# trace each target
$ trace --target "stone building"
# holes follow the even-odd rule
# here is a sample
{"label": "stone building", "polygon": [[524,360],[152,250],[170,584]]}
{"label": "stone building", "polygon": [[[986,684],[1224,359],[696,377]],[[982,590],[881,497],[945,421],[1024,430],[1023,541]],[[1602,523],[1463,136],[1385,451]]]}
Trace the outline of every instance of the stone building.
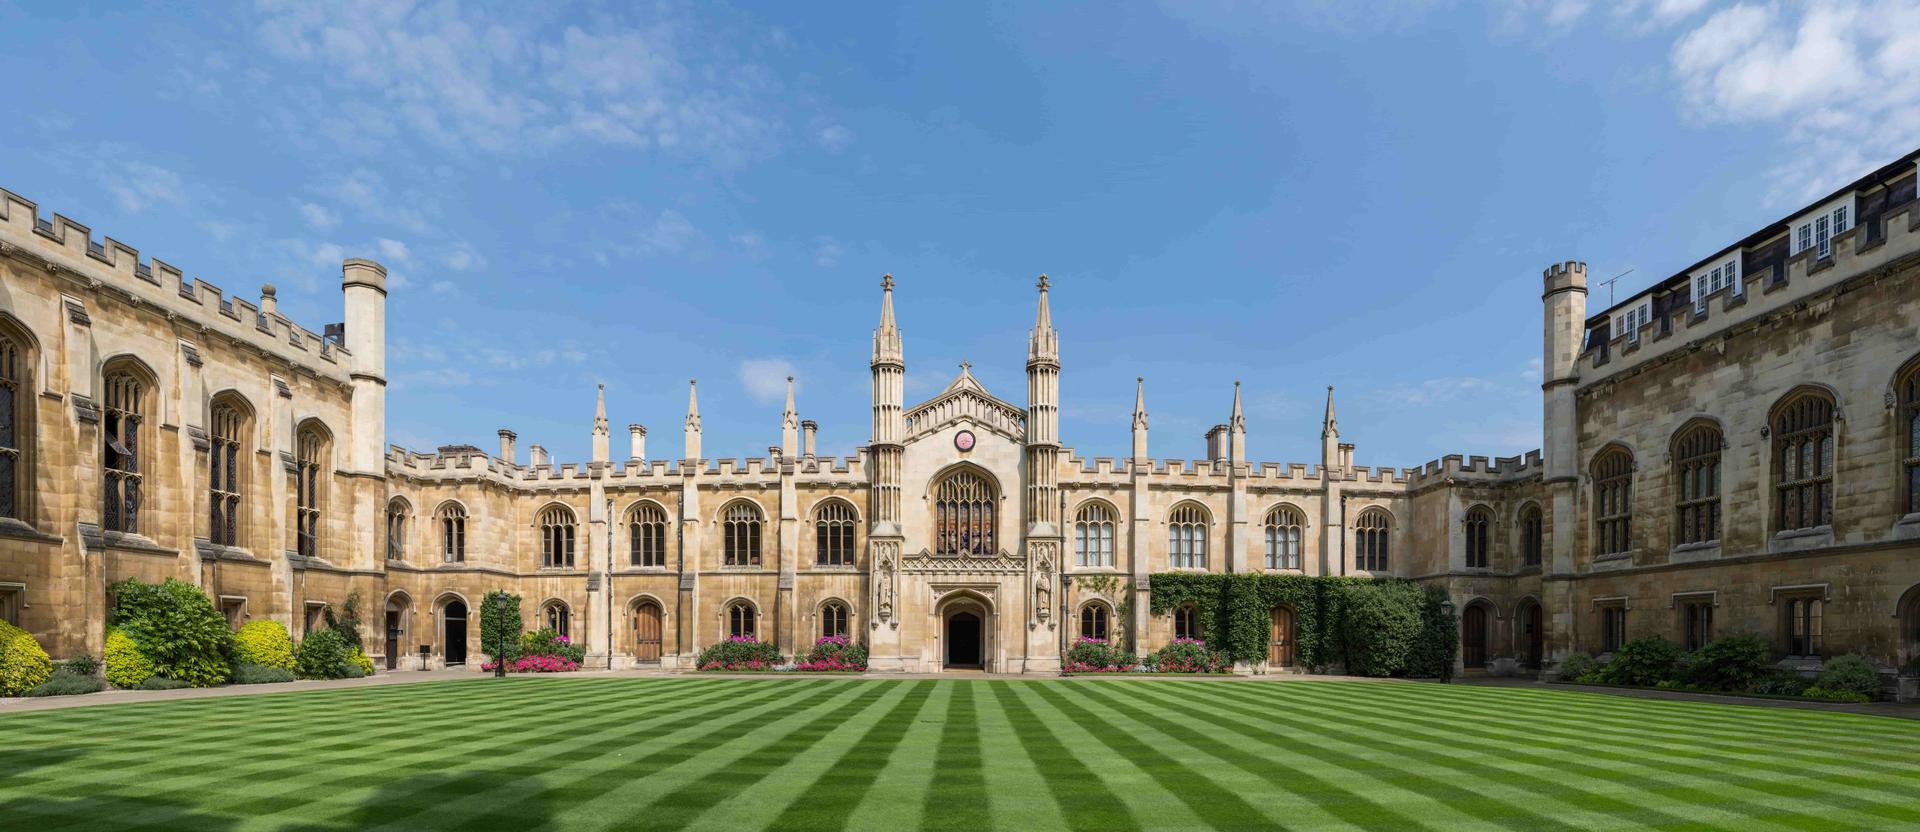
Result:
{"label": "stone building", "polygon": [[[1144,381],[1137,390],[1129,454],[1085,459],[1061,443],[1061,343],[1043,276],[1028,345],[1024,404],[994,396],[962,365],[950,386],[924,403],[904,401],[905,346],[888,277],[872,342],[871,441],[849,458],[821,457],[789,391],[777,446],[746,460],[706,456],[696,384],[691,384],[678,454],[649,455],[645,427],[628,425],[629,453],[616,458],[603,395],[592,421],[592,459],[562,463],[503,429],[496,452],[451,444],[430,455],[384,444],[386,271],[367,259],[343,264],[344,321],[316,333],[279,315],[270,286],[252,303],[0,192],[0,608],[58,656],[101,651],[108,585],[124,577],[177,577],[204,587],[234,622],[273,617],[299,634],[357,590],[386,638],[366,647],[390,669],[479,663],[478,604],[494,588],[520,594],[528,626],[551,626],[585,642],[590,666],[687,665],[702,646],[748,634],[793,651],[828,633],[868,643],[876,670],[1054,671],[1070,638],[1093,634],[1149,650],[1192,630],[1191,614],[1150,615],[1151,575],[1184,570],[1404,577],[1445,586],[1461,615],[1463,672],[1514,673],[1649,634],[1693,644],[1736,631],[1764,636],[1793,667],[1860,651],[1891,673],[1920,651],[1920,216],[1914,209],[1917,151],[1606,310],[1589,316],[1585,265],[1568,261],[1544,272],[1544,450],[1503,458],[1449,456],[1414,468],[1361,467],[1341,435],[1329,387],[1317,465],[1249,462],[1238,384],[1201,461],[1150,458]],[[1266,671],[1291,666],[1290,622],[1280,609]]]}

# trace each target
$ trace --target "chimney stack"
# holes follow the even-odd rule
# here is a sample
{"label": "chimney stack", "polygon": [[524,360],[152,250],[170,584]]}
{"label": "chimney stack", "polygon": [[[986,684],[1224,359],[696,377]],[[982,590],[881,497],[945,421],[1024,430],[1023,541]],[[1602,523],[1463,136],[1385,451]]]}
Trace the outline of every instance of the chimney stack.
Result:
{"label": "chimney stack", "polygon": [[502,428],[498,431],[499,441],[499,451],[498,455],[500,459],[510,464],[516,464],[516,454],[515,441],[518,435],[511,430]]}
{"label": "chimney stack", "polygon": [[1206,433],[1206,442],[1207,454],[1210,461],[1218,463],[1227,461],[1229,457],[1228,437],[1229,433],[1229,425],[1221,424],[1213,427]]}
{"label": "chimney stack", "polygon": [[804,420],[801,424],[803,438],[802,451],[803,457],[810,460],[816,457],[816,445],[817,423],[812,420]]}
{"label": "chimney stack", "polygon": [[549,462],[547,450],[542,446],[538,444],[530,444],[530,466],[538,466],[547,465]]}
{"label": "chimney stack", "polygon": [[646,428],[638,424],[631,424],[627,427],[630,434],[631,459],[643,461],[646,457],[645,451],[646,433]]}

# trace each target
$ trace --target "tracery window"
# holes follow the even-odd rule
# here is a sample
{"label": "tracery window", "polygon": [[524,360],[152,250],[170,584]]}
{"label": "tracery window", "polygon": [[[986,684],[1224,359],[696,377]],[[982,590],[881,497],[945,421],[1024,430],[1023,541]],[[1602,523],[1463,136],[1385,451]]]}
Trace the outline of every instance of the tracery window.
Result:
{"label": "tracery window", "polygon": [[1282,505],[1268,511],[1264,525],[1265,547],[1265,564],[1267,569],[1300,569],[1301,565],[1303,538],[1305,522],[1302,513],[1292,506]]}
{"label": "tracery window", "polygon": [[576,530],[575,516],[570,508],[560,505],[553,505],[543,510],[538,517],[542,546],[542,568],[571,568],[575,565],[574,549]]}
{"label": "tracery window", "polygon": [[757,506],[745,500],[733,503],[724,511],[722,519],[723,530],[724,562],[726,566],[757,566],[761,564],[762,515]]}
{"label": "tracery window", "polygon": [[852,566],[855,562],[855,546],[856,520],[853,509],[850,505],[839,500],[830,500],[823,503],[816,511],[816,564],[823,566]]}
{"label": "tracery window", "polygon": [[442,553],[442,562],[447,563],[460,563],[465,561],[465,550],[468,514],[461,504],[454,502],[447,502],[439,508],[437,515]]}
{"label": "tracery window", "polygon": [[308,426],[298,434],[295,475],[297,534],[297,552],[304,557],[318,557],[318,538],[320,529],[322,472],[327,460],[326,435],[315,426]]}
{"label": "tracery window", "polygon": [[942,480],[935,492],[936,555],[973,555],[986,556],[995,554],[995,493],[992,484],[984,477],[974,471],[960,470]]}
{"label": "tracery window", "polygon": [[545,606],[543,617],[545,621],[545,627],[560,636],[571,638],[570,627],[570,608],[563,602],[555,600]]}
{"label": "tracery window", "polygon": [[757,615],[755,609],[745,601],[738,601],[729,606],[727,613],[728,619],[728,633],[731,638],[757,638]]}
{"label": "tracery window", "polygon": [[24,351],[14,339],[0,333],[0,517],[19,518],[24,512],[22,489],[27,478],[23,458],[24,387],[23,372],[26,366]]}
{"label": "tracery window", "polygon": [[1906,513],[1920,513],[1920,362],[1916,362],[1899,387],[1899,422],[1904,440],[1904,472]]}
{"label": "tracery window", "polygon": [[1626,554],[1631,548],[1631,495],[1633,468],[1633,456],[1623,448],[1616,446],[1605,451],[1595,460],[1592,470],[1594,495],[1593,510],[1595,521],[1594,555],[1601,556]]}
{"label": "tracery window", "polygon": [[1109,639],[1109,613],[1107,607],[1103,604],[1097,602],[1088,604],[1082,608],[1080,618],[1080,637],[1105,641]]}
{"label": "tracery window", "polygon": [[1834,454],[1834,402],[1824,394],[1809,392],[1795,397],[1776,409],[1772,421],[1777,499],[1776,531],[1808,529],[1832,524],[1832,469]]}
{"label": "tracery window", "polygon": [[140,427],[143,421],[144,383],[133,372],[123,371],[108,373],[105,378],[105,405],[102,414],[104,488],[103,505],[103,528],[110,531],[138,533],[142,477],[140,466],[141,436]]}
{"label": "tracery window", "polygon": [[1389,567],[1391,518],[1384,509],[1370,508],[1362,512],[1355,524],[1355,543],[1356,567],[1363,571],[1387,571]]}
{"label": "tracery window", "polygon": [[665,564],[665,543],[667,518],[663,509],[652,503],[641,503],[630,512],[629,519],[630,547],[630,565],[637,567],[650,567],[663,568]]}
{"label": "tracery window", "polygon": [[230,401],[217,401],[211,409],[209,429],[209,491],[210,501],[209,540],[216,545],[238,546],[238,521],[242,489],[240,477],[245,465],[242,455],[242,438],[245,428],[244,414]]}
{"label": "tracery window", "polygon": [[1712,640],[1713,606],[1713,599],[1709,597],[1694,597],[1684,600],[1680,605],[1683,635],[1682,648],[1688,651],[1696,651]]}
{"label": "tracery window", "polygon": [[1199,640],[1194,607],[1190,605],[1184,605],[1176,608],[1173,613],[1173,630],[1175,639]]}
{"label": "tracery window", "polygon": [[1523,511],[1520,525],[1523,557],[1523,566],[1538,566],[1542,564],[1544,546],[1542,512],[1538,506],[1529,504]]}
{"label": "tracery window", "polygon": [[1676,484],[1676,508],[1675,543],[1680,544],[1695,544],[1718,540],[1720,532],[1720,474],[1723,439],[1721,431],[1714,425],[1702,423],[1682,432],[1675,441],[1673,450]]}
{"label": "tracery window", "polygon": [[1621,648],[1626,642],[1627,609],[1623,603],[1615,603],[1601,608],[1602,616],[1602,652],[1612,652]]}
{"label": "tracery window", "polygon": [[1465,523],[1466,563],[1467,568],[1487,568],[1490,563],[1490,546],[1492,519],[1491,512],[1483,507],[1477,507],[1468,513]]}
{"label": "tracery window", "polygon": [[396,561],[404,560],[406,525],[408,517],[408,505],[403,499],[395,498],[389,502],[386,514],[386,559]]}
{"label": "tracery window", "polygon": [[1173,568],[1203,569],[1207,567],[1207,556],[1209,521],[1206,511],[1196,504],[1188,503],[1176,507],[1169,515],[1169,561]]}
{"label": "tracery window", "polygon": [[1074,528],[1074,540],[1076,565],[1084,567],[1109,567],[1114,565],[1114,522],[1113,513],[1105,504],[1098,502],[1089,502],[1082,505],[1077,512]]}
{"label": "tracery window", "polygon": [[1790,657],[1817,657],[1822,656],[1823,600],[1816,596],[1788,598],[1785,609],[1786,652]]}
{"label": "tracery window", "polygon": [[845,637],[849,636],[848,615],[848,610],[846,606],[836,601],[827,603],[822,606],[820,613],[820,638],[837,637]]}

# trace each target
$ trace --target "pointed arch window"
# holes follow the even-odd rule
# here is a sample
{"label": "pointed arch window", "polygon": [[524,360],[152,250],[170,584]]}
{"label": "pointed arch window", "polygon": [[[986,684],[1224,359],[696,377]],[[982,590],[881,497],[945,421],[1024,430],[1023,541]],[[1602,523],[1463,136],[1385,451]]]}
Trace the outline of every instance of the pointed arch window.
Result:
{"label": "pointed arch window", "polygon": [[1387,512],[1378,508],[1369,508],[1361,513],[1355,525],[1355,553],[1356,567],[1363,571],[1388,571],[1389,565],[1391,519]]}
{"label": "pointed arch window", "polygon": [[823,566],[852,566],[855,562],[855,544],[856,520],[852,506],[837,499],[824,502],[815,513],[816,537],[816,564]]}
{"label": "pointed arch window", "polygon": [[995,490],[987,479],[974,471],[962,470],[943,479],[935,491],[936,554],[953,556],[962,555],[988,556],[995,553]]}
{"label": "pointed arch window", "polygon": [[1675,485],[1675,542],[1682,545],[1707,543],[1719,539],[1721,518],[1720,497],[1721,451],[1724,443],[1722,432],[1714,425],[1702,423],[1685,430],[1675,440],[1673,450]]}
{"label": "pointed arch window", "polygon": [[328,457],[326,435],[316,427],[310,425],[298,434],[295,477],[296,494],[297,550],[302,557],[318,558],[320,527],[322,508],[322,473]]}
{"label": "pointed arch window", "polygon": [[850,634],[848,622],[849,615],[847,606],[834,600],[823,605],[820,612],[820,638],[840,637],[845,638]]}
{"label": "pointed arch window", "polygon": [[722,516],[724,554],[724,563],[728,566],[757,566],[762,564],[762,514],[755,504],[742,500],[729,505]]}
{"label": "pointed arch window", "polygon": [[1539,506],[1530,504],[1522,511],[1520,527],[1523,566],[1540,566],[1543,560],[1544,540],[1543,536],[1544,532],[1542,513]]}
{"label": "pointed arch window", "polygon": [[1081,506],[1077,513],[1074,528],[1074,540],[1076,565],[1084,567],[1110,567],[1114,565],[1114,514],[1104,503],[1090,502]]}
{"label": "pointed arch window", "polygon": [[576,531],[575,517],[571,509],[560,505],[553,505],[540,512],[538,520],[542,544],[542,568],[572,568],[575,564],[574,554]]}
{"label": "pointed arch window", "polygon": [[111,532],[138,533],[142,482],[141,459],[145,388],[144,380],[130,371],[107,372],[104,381],[105,397],[102,418],[104,487],[103,506],[103,528]]}
{"label": "pointed arch window", "polygon": [[736,601],[728,607],[727,613],[729,638],[738,639],[757,639],[757,611],[746,601]]}
{"label": "pointed arch window", "polygon": [[1916,361],[1898,386],[1899,400],[1898,422],[1904,448],[1904,460],[1903,465],[1906,512],[1910,514],[1920,513],[1920,361]]}
{"label": "pointed arch window", "polygon": [[1104,641],[1109,639],[1110,612],[1104,603],[1092,602],[1082,607],[1080,617],[1080,638]]}
{"label": "pointed arch window", "polygon": [[395,498],[389,502],[386,514],[386,559],[392,561],[402,561],[405,557],[405,540],[408,517],[408,505],[403,499]]}
{"label": "pointed arch window", "polygon": [[1176,640],[1199,640],[1199,633],[1196,622],[1196,608],[1189,604],[1176,607],[1173,613],[1173,635]]}
{"label": "pointed arch window", "polygon": [[1832,520],[1832,471],[1834,456],[1834,401],[1823,393],[1806,392],[1777,407],[1771,420],[1774,437],[1774,471],[1776,482],[1776,531],[1789,531],[1828,526]]}
{"label": "pointed arch window", "polygon": [[1467,568],[1487,568],[1490,564],[1490,547],[1492,520],[1492,513],[1484,507],[1477,507],[1468,512],[1465,523],[1466,563]]}
{"label": "pointed arch window", "polygon": [[1169,560],[1173,568],[1205,569],[1207,565],[1209,518],[1204,509],[1192,502],[1177,507],[1169,514]]}
{"label": "pointed arch window", "polygon": [[556,600],[546,604],[543,612],[544,626],[559,636],[571,638],[570,626],[571,620],[570,609],[564,602]]}
{"label": "pointed arch window", "polygon": [[1292,570],[1301,569],[1303,539],[1305,523],[1303,514],[1291,505],[1283,505],[1275,508],[1267,514],[1265,524],[1265,559],[1267,569]]}
{"label": "pointed arch window", "polygon": [[441,506],[437,513],[438,527],[441,545],[443,563],[461,563],[465,561],[465,550],[468,514],[464,507],[458,503],[449,502]]}
{"label": "pointed arch window", "polygon": [[225,546],[239,546],[239,521],[242,487],[241,478],[245,468],[242,440],[246,432],[245,414],[230,401],[217,401],[211,409],[209,428],[209,490],[210,502],[209,539],[212,543]]}
{"label": "pointed arch window", "polygon": [[25,350],[19,341],[0,332],[0,517],[20,519],[25,513],[24,487],[29,481],[24,460],[24,448],[26,387],[24,376],[28,363]]}
{"label": "pointed arch window", "polygon": [[1593,483],[1594,553],[1596,557],[1620,556],[1630,552],[1632,544],[1631,504],[1634,463],[1632,454],[1623,448],[1616,446],[1603,452],[1593,463],[1592,472]]}
{"label": "pointed arch window", "polygon": [[665,543],[667,519],[664,509],[652,503],[641,503],[629,513],[630,566],[646,568],[665,568]]}

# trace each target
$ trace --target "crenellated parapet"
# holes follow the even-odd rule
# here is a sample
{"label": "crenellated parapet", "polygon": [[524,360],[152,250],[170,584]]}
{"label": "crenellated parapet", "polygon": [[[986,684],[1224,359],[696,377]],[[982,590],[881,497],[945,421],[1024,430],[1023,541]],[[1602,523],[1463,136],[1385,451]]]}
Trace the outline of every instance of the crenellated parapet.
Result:
{"label": "crenellated parapet", "polygon": [[92,298],[155,310],[169,319],[197,328],[204,338],[216,338],[343,383],[350,376],[349,352],[339,340],[317,333],[255,303],[229,295],[219,287],[202,280],[187,278],[180,269],[155,258],[143,261],[139,251],[109,237],[96,242],[89,228],[57,213],[49,219],[40,218],[36,203],[0,188],[0,255],[29,263],[67,281],[77,293],[71,300],[83,304]]}
{"label": "crenellated parapet", "polygon": [[1450,482],[1473,481],[1488,484],[1499,484],[1519,481],[1539,476],[1542,469],[1542,459],[1540,450],[1532,450],[1521,456],[1490,458],[1486,456],[1467,456],[1454,454],[1430,461],[1420,468],[1406,469],[1405,482],[1415,489]]}

